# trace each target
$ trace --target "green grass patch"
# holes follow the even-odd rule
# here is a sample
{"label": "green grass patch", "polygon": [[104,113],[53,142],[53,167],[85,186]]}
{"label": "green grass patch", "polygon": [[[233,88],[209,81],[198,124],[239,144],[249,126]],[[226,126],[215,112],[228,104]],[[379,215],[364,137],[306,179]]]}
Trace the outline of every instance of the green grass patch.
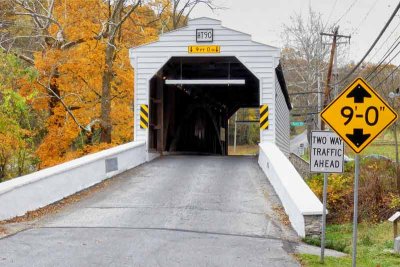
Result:
{"label": "green grass patch", "polygon": [[308,162],[310,161],[310,148],[308,147],[304,149],[304,155],[301,156],[301,158]]}
{"label": "green grass patch", "polygon": [[235,151],[233,146],[229,146],[228,149],[228,155],[257,155],[259,151],[259,146],[257,145],[240,145],[236,147],[236,151]]}
{"label": "green grass patch", "polygon": [[[392,227],[390,223],[385,222],[380,224],[369,224],[365,223],[359,224],[358,233],[357,266],[368,267],[374,267],[378,266],[383,267],[396,267],[400,266],[400,255],[395,255],[387,250],[393,249],[393,244]],[[345,224],[341,225],[327,225],[326,241],[326,247],[347,253],[350,255],[342,258],[325,257],[325,264],[321,264],[319,256],[304,254],[297,255],[304,266],[336,266],[340,267],[347,266],[351,266],[352,235],[352,224]],[[320,242],[319,239],[306,238],[304,241],[310,244],[319,246]]]}
{"label": "green grass patch", "polygon": [[[381,145],[372,143],[371,145],[364,149],[360,155],[363,157],[364,156],[370,155],[372,154],[376,154],[380,155],[385,156],[393,160],[395,160],[395,145],[391,144],[392,145]],[[355,156],[355,154],[352,150],[348,149],[346,154],[351,157],[354,158]]]}

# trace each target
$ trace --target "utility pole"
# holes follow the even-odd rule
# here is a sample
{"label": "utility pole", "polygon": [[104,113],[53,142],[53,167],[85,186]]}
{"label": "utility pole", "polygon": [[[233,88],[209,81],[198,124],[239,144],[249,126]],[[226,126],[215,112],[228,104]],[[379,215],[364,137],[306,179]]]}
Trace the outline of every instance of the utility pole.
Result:
{"label": "utility pole", "polygon": [[317,127],[320,131],[322,128],[322,120],[319,114],[322,111],[321,106],[322,108],[322,96],[321,77],[321,62],[323,62],[323,59],[324,57],[322,53],[322,35],[320,35],[320,42],[318,48],[318,60],[316,61],[317,65],[316,67],[317,83],[317,93],[318,91],[317,98],[318,102],[317,111],[316,118],[317,116],[317,123],[318,123]]}
{"label": "utility pole", "polygon": [[234,152],[236,152],[237,142],[237,115],[238,111],[236,111],[235,116],[234,131]]}
{"label": "utility pole", "polygon": [[[339,30],[339,27],[335,27],[333,34],[320,32],[320,36],[328,36],[333,37],[333,40],[331,44],[331,49],[327,75],[326,83],[324,92],[323,107],[324,108],[327,106],[330,100],[331,90],[331,81],[333,69],[334,66],[335,68],[335,75],[337,79],[337,48],[338,42],[337,42],[339,38],[345,38],[350,40],[351,36],[344,35],[340,35],[338,34]],[[325,130],[325,125],[324,121],[321,121],[321,130]],[[336,91],[337,91],[337,86],[335,83]],[[334,64],[334,60],[335,62],[335,67]],[[336,83],[337,81],[334,82]]]}
{"label": "utility pole", "polygon": [[[399,194],[400,192],[400,180],[399,163],[399,155],[398,146],[397,129],[397,121],[395,121],[394,124],[393,128],[394,134],[395,144],[396,168],[396,180],[397,190]],[[394,100],[393,103],[394,105]]]}
{"label": "utility pole", "polygon": [[319,117],[319,112],[321,112],[322,102],[322,94],[321,83],[321,79],[319,71],[318,70],[317,77],[317,89],[318,93],[317,97],[318,101],[318,105],[317,109],[318,113],[316,114],[317,116],[318,127],[321,131],[322,124],[322,120],[320,116]]}
{"label": "utility pole", "polygon": [[337,42],[335,49],[334,57],[333,70],[334,89],[333,99],[334,98],[338,95],[338,83],[337,85],[338,79],[338,65],[337,61],[338,57],[337,48],[338,43]]}
{"label": "utility pole", "polygon": [[[399,160],[399,151],[398,147],[397,128],[397,121],[395,121],[393,125],[393,129],[395,145],[396,169],[396,185],[398,193],[400,193],[400,179]],[[400,96],[399,92],[400,90],[398,87],[394,92],[390,92],[389,94],[389,98],[391,99],[393,108],[396,109],[396,98]],[[392,77],[392,84],[393,82],[393,75]]]}
{"label": "utility pole", "polygon": [[[333,38],[333,40],[331,49],[329,62],[327,76],[326,84],[324,92],[324,96],[323,107],[324,109],[326,107],[329,101],[330,95],[330,86],[332,71],[334,55],[336,50],[336,46],[338,31],[338,27],[336,27],[334,31]],[[326,122],[322,121],[321,126],[321,130],[324,130],[325,128],[325,123]],[[326,35],[322,33],[321,33],[321,35]]]}

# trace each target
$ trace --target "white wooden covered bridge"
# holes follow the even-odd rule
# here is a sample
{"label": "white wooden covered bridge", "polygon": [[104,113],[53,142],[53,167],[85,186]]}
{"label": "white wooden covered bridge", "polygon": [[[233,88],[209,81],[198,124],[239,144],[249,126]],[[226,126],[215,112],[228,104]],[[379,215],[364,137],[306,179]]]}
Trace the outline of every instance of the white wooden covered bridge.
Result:
{"label": "white wooden covered bridge", "polygon": [[[281,49],[253,41],[250,35],[222,26],[221,21],[208,18],[199,18],[188,21],[188,26],[161,35],[158,41],[131,49],[130,56],[135,72],[135,86],[134,99],[135,107],[134,140],[147,141],[149,152],[178,151],[195,151],[227,154],[228,120],[240,107],[262,107],[262,126],[260,130],[260,141],[274,143],[287,155],[289,152],[289,111],[291,107],[285,82],[279,62]],[[140,117],[141,107],[150,111],[148,124],[145,116]],[[205,128],[204,135],[198,132]]]}

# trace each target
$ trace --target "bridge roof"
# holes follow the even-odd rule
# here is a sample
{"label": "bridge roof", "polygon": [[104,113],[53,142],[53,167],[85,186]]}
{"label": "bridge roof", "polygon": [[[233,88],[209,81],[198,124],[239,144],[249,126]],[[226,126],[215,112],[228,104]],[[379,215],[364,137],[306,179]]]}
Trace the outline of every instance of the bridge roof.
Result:
{"label": "bridge roof", "polygon": [[135,51],[139,51],[146,47],[151,46],[161,41],[165,41],[169,39],[169,37],[179,36],[180,32],[186,35],[183,36],[187,36],[187,40],[192,40],[195,42],[194,35],[191,36],[184,33],[194,29],[199,28],[198,26],[213,28],[217,28],[219,29],[228,31],[236,35],[241,35],[243,40],[251,41],[254,45],[258,45],[266,47],[272,50],[276,50],[280,54],[280,48],[263,43],[259,42],[253,41],[251,35],[234,29],[223,26],[221,21],[219,20],[207,17],[198,17],[200,18],[189,19],[187,26],[182,27],[160,34],[158,40],[144,44],[131,48],[131,50]]}

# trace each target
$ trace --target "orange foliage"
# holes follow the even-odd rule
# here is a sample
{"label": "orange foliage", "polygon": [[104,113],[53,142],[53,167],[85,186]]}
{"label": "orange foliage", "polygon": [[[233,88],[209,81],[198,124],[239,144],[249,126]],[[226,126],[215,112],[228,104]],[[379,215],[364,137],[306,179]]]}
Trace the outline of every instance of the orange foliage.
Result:
{"label": "orange foliage", "polygon": [[[105,43],[96,39],[95,36],[101,29],[108,13],[105,3],[97,0],[80,0],[74,1],[58,0],[54,10],[54,17],[63,27],[64,38],[69,41],[85,40],[79,44],[66,49],[55,46],[35,54],[35,66],[39,72],[42,82],[46,83],[51,75],[56,70],[59,75],[51,82],[56,85],[61,97],[81,125],[85,127],[90,124],[94,132],[98,127],[98,121],[100,114],[102,79],[102,73],[105,67]],[[111,116],[113,125],[112,140],[112,146],[133,140],[133,113],[132,109],[133,95],[133,70],[130,64],[128,50],[131,47],[154,40],[158,33],[158,25],[148,23],[154,20],[154,12],[148,7],[144,6],[139,8],[125,23],[122,28],[117,43],[118,51],[114,62],[114,78],[112,82],[112,105]],[[81,131],[73,119],[66,111],[61,103],[57,103],[57,106],[53,108],[47,121],[47,135],[36,151],[41,160],[40,168],[47,167],[69,160],[73,157],[104,149],[104,144],[88,143],[79,148],[74,145],[74,141],[80,137]],[[50,27],[50,32],[54,37],[60,29],[55,24]],[[41,93],[49,93],[42,87]],[[95,133],[86,133],[90,135]]]}

